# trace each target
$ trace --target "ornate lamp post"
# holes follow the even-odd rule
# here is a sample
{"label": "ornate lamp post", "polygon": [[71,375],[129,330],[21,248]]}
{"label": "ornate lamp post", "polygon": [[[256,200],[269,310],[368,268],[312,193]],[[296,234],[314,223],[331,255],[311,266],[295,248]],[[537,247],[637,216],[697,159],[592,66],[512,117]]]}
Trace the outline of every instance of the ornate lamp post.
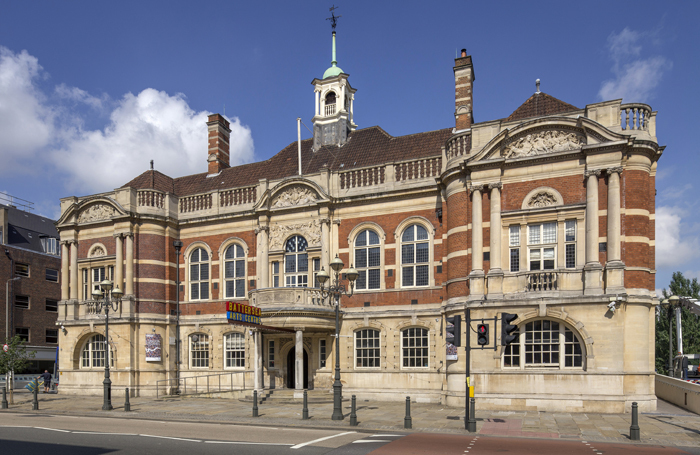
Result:
{"label": "ornate lamp post", "polygon": [[177,240],[173,242],[177,257],[176,286],[176,383],[175,394],[179,395],[180,393],[179,385],[180,373],[180,322],[180,312],[179,308],[180,302],[180,295],[179,260],[180,252],[183,245],[182,241]]}
{"label": "ornate lamp post", "polygon": [[106,279],[100,283],[101,290],[95,289],[92,294],[95,302],[95,311],[97,315],[104,309],[106,319],[105,332],[105,369],[103,385],[104,387],[104,401],[102,409],[107,411],[113,409],[111,402],[111,391],[110,368],[111,355],[109,344],[109,310],[116,311],[119,307],[123,293],[118,287],[113,288],[113,284],[110,280]]}
{"label": "ornate lamp post", "polygon": [[349,292],[344,285],[340,284],[340,272],[345,265],[337,255],[330,264],[334,275],[326,290],[325,283],[331,278],[327,272],[323,269],[316,275],[321,287],[321,294],[324,299],[333,296],[335,301],[335,380],[333,385],[334,395],[334,404],[332,420],[343,420],[342,405],[342,384],[340,380],[339,329],[339,318],[340,296],[343,295],[352,296],[354,289],[354,283],[358,276],[357,270],[352,266],[347,270],[346,275],[350,283]]}

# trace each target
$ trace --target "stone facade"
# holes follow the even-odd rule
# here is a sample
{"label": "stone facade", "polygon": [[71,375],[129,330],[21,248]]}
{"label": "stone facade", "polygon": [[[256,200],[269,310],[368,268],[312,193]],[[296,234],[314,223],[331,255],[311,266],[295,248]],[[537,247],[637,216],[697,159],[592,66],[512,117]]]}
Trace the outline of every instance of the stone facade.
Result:
{"label": "stone facade", "polygon": [[[635,400],[642,410],[654,410],[654,313],[654,177],[662,149],[656,142],[655,115],[647,105],[609,101],[576,108],[539,91],[507,118],[472,124],[472,59],[465,53],[455,61],[456,127],[396,138],[377,127],[349,131],[346,144],[336,145],[313,139],[292,143],[268,161],[174,179],[150,170],[109,194],[62,199],[62,216],[57,225],[64,243],[63,293],[59,318],[68,331],[61,338],[62,391],[101,393],[102,364],[93,361],[89,340],[103,332],[103,319],[89,311],[95,273],[111,277],[125,293],[123,304],[110,321],[114,384],[145,396],[170,385],[176,374],[176,299],[180,299],[181,377],[229,374],[220,378],[248,388],[330,389],[333,380],[335,333],[334,303],[322,297],[313,277],[336,256],[361,272],[352,297],[341,297],[340,365],[345,394],[365,399],[402,400],[407,395],[426,401],[464,407],[466,366],[464,347],[447,356],[446,317],[472,315],[471,331],[462,324],[462,340],[469,336],[472,347],[470,373],[479,405],[490,408],[622,412]],[[327,80],[316,80],[316,123],[327,124],[323,111],[347,119],[355,89],[336,94],[337,110],[327,109],[319,92],[347,82],[347,73]],[[262,329],[227,323],[226,301],[244,302],[262,309]],[[500,314],[516,313],[520,337],[510,346],[501,346]],[[146,361],[145,336],[156,333],[163,339],[161,361]],[[481,320],[490,326],[489,342],[482,350],[472,332]],[[301,156],[304,173],[298,176],[297,153]],[[183,242],[180,255],[172,248],[175,240]]]}

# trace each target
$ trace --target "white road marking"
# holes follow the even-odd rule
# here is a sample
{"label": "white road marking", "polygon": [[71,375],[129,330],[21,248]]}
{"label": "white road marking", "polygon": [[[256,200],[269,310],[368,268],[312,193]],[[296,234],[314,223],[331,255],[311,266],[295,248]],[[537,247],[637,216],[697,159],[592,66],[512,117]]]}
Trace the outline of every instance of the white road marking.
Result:
{"label": "white road marking", "polygon": [[294,444],[282,443],[271,443],[249,442],[226,441],[225,441],[203,441],[204,443],[217,444],[226,444],[249,445],[257,445],[278,446],[291,446]]}
{"label": "white road marking", "polygon": [[405,435],[391,434],[374,434],[369,437],[402,437]]}
{"label": "white road marking", "polygon": [[68,430],[57,429],[42,427],[32,427],[36,429],[41,429],[51,431],[62,432],[66,433],[70,433],[70,431]]}
{"label": "white road marking", "polygon": [[73,434],[83,434],[104,435],[120,435],[137,436],[137,434],[133,433],[121,433],[101,432],[88,432],[76,431],[72,431]]}
{"label": "white road marking", "polygon": [[391,442],[393,441],[387,440],[382,440],[378,439],[376,440],[356,440],[352,442],[355,443],[386,443]]}
{"label": "white road marking", "polygon": [[24,426],[6,425],[2,425],[1,428],[35,428],[31,426]]}
{"label": "white road marking", "polygon": [[290,449],[298,449],[314,443],[320,442],[337,437],[345,435],[357,433],[353,431],[349,431],[351,432],[346,432],[333,435],[321,438],[303,443],[290,447]]}
{"label": "white road marking", "polygon": [[193,442],[202,442],[202,440],[194,439],[179,438],[173,437],[159,436],[155,435],[139,434],[139,436],[146,437],[159,438],[164,439],[177,440]]}

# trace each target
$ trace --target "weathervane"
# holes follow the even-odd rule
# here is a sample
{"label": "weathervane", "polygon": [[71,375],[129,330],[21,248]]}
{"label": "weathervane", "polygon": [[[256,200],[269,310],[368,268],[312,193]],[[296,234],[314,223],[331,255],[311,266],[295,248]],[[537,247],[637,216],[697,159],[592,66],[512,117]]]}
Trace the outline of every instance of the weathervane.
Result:
{"label": "weathervane", "polygon": [[332,6],[329,10],[330,10],[332,14],[333,15],[329,18],[326,19],[331,21],[333,31],[335,31],[336,25],[337,25],[337,21],[341,16],[335,16],[333,11],[339,7]]}

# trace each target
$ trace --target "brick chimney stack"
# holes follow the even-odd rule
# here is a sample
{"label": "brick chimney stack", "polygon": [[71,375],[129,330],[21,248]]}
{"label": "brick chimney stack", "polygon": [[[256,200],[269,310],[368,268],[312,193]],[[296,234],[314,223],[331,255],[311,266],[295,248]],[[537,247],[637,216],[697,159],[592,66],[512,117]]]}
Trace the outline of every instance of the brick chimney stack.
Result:
{"label": "brick chimney stack", "polygon": [[455,77],[455,112],[456,130],[462,130],[470,128],[473,121],[473,106],[472,85],[475,78],[473,69],[471,56],[467,55],[466,49],[461,49],[461,56],[455,59],[454,73]]}
{"label": "brick chimney stack", "polygon": [[208,128],[208,174],[211,175],[217,174],[230,166],[229,148],[230,128],[230,123],[220,114],[209,115],[207,124]]}

